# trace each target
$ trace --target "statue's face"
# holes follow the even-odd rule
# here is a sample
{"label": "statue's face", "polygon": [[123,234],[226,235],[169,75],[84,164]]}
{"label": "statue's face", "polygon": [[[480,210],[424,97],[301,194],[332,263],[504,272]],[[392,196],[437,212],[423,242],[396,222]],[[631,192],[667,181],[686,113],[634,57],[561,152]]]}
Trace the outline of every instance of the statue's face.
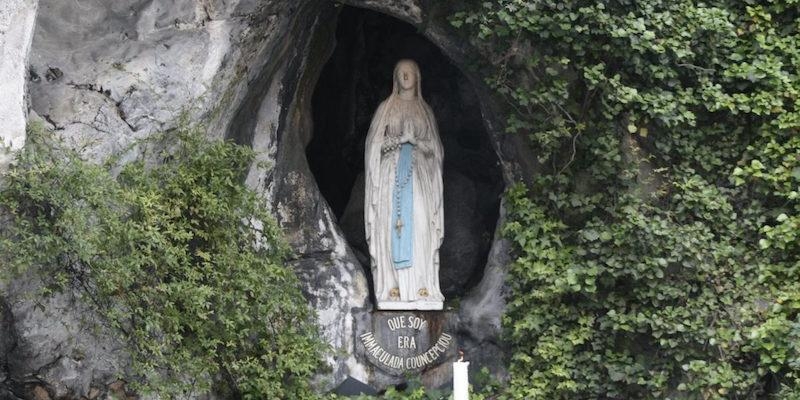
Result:
{"label": "statue's face", "polygon": [[402,63],[397,70],[397,76],[396,78],[402,90],[409,90],[415,87],[417,78],[415,70],[411,64]]}

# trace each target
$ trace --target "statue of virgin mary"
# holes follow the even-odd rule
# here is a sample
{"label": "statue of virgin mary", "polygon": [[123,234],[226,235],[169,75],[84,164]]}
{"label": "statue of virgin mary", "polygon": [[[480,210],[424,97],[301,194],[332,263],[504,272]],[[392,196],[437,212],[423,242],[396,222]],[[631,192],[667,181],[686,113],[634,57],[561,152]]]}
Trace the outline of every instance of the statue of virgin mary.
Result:
{"label": "statue of virgin mary", "polygon": [[441,310],[444,298],[439,286],[439,249],[443,239],[442,176],[443,151],[436,122],[431,109],[421,96],[421,78],[418,65],[412,60],[400,60],[394,69],[392,93],[379,106],[373,117],[366,141],[365,167],[366,171],[365,200],[365,226],[372,266],[375,294],[378,310]]}

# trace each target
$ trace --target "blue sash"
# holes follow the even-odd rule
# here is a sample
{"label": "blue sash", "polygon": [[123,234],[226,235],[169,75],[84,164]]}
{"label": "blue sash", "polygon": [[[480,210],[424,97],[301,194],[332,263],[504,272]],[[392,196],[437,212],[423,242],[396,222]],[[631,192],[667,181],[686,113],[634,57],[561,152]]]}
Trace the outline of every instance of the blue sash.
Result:
{"label": "blue sash", "polygon": [[413,145],[409,143],[403,143],[400,148],[396,172],[395,184],[393,192],[392,217],[392,231],[391,238],[393,263],[395,269],[403,269],[411,267],[413,248],[413,172],[412,167]]}

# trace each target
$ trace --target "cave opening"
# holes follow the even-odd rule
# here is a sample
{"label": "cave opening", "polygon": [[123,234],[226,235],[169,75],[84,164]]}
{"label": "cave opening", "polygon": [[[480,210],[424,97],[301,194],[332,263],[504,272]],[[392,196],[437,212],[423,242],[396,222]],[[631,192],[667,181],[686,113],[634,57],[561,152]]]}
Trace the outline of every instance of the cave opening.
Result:
{"label": "cave opening", "polygon": [[444,148],[443,183],[444,209],[444,238],[440,253],[440,283],[443,293],[448,300],[459,298],[481,280],[499,213],[499,203],[504,184],[498,159],[484,125],[477,96],[466,78],[437,47],[411,25],[392,17],[377,12],[343,5],[338,17],[335,48],[322,70],[312,97],[313,137],[306,149],[306,156],[319,188],[334,214],[350,246],[365,269],[371,285],[370,262],[364,227],[364,155],[366,135],[375,109],[390,93],[393,68],[398,60],[408,58],[417,61],[421,70],[423,96],[433,110],[438,122],[441,140]]}

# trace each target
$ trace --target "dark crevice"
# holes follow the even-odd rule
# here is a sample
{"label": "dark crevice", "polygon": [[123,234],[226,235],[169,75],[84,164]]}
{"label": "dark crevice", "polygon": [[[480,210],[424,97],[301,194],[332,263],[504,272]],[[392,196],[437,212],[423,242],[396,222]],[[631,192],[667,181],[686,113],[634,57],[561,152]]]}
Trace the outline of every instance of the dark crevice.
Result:
{"label": "dark crevice", "polygon": [[481,279],[499,213],[499,197],[504,185],[498,159],[485,128],[477,95],[465,77],[437,47],[410,25],[397,19],[372,11],[344,6],[339,14],[334,51],[323,70],[312,97],[314,129],[313,137],[306,149],[306,156],[319,188],[335,215],[351,247],[369,274],[370,269],[363,224],[363,200],[364,144],[368,128],[375,109],[391,90],[391,73],[398,59],[409,58],[416,60],[421,67],[423,95],[436,115],[445,152],[444,168],[445,238],[442,246],[440,279],[443,292],[449,298],[461,296]]}
{"label": "dark crevice", "polygon": [[16,381],[12,375],[11,364],[11,358],[14,352],[17,348],[18,341],[15,329],[15,321],[14,316],[9,305],[4,298],[0,297],[0,399],[11,399],[24,398],[24,384]]}
{"label": "dark crevice", "polygon": [[53,126],[53,129],[57,131],[59,130],[63,130],[64,128],[65,127],[61,126],[54,121],[49,114],[44,114],[40,116],[46,121]]}
{"label": "dark crevice", "polygon": [[[254,138],[258,112],[265,94],[273,83],[278,72],[285,71],[282,88],[278,96],[281,101],[290,100],[293,94],[297,79],[297,71],[302,65],[302,54],[298,54],[305,49],[296,47],[298,43],[306,44],[314,29],[301,28],[302,24],[308,23],[308,15],[313,12],[313,7],[318,5],[312,4],[296,11],[290,11],[293,15],[291,21],[285,29],[285,38],[276,41],[282,45],[270,48],[269,52],[262,56],[267,62],[260,68],[260,72],[253,81],[248,83],[249,88],[233,118],[226,134],[226,139],[231,139],[238,144],[252,146]],[[288,107],[283,107],[275,130],[280,133],[284,127]],[[287,61],[287,57],[290,61],[285,70],[279,66]],[[278,135],[276,146],[280,145],[281,135]],[[287,84],[291,86],[291,90],[287,90]]]}

